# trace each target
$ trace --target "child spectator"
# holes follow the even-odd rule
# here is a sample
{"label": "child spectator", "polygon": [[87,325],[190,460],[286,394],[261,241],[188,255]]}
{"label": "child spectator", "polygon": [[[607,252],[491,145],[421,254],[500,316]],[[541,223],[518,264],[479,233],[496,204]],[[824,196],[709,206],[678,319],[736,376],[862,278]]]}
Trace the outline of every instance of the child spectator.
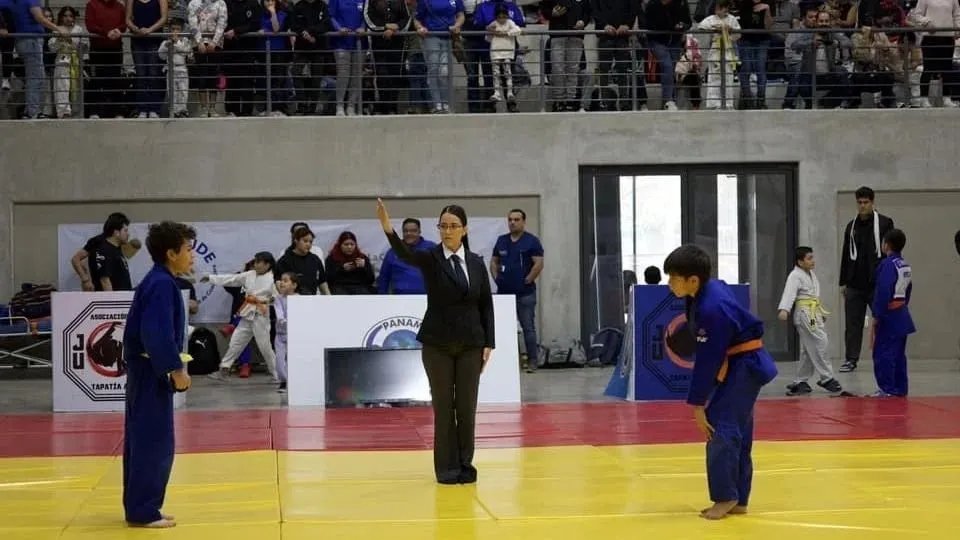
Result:
{"label": "child spectator", "polygon": [[333,294],[345,294],[349,295],[362,294],[371,294],[375,292],[374,283],[374,272],[368,256],[361,251],[358,246],[356,237],[351,231],[344,231],[339,237],[337,242],[331,250],[326,262],[326,269],[329,286]]}
{"label": "child spectator", "polygon": [[72,103],[77,99],[82,81],[82,75],[80,65],[81,58],[85,55],[89,47],[89,39],[85,37],[73,37],[74,34],[81,34],[87,32],[82,26],[76,23],[77,13],[73,7],[67,6],[61,8],[57,16],[57,24],[59,28],[59,36],[49,38],[49,47],[56,53],[53,79],[56,114],[58,118],[72,118]]}
{"label": "child spectator", "polygon": [[[739,33],[735,33],[741,29],[738,19],[730,14],[730,0],[718,0],[715,7],[715,13],[705,18],[699,25],[700,29],[713,31],[718,33],[711,34],[711,43],[709,47],[706,109],[734,109],[734,75],[738,67],[739,61],[736,53],[735,44],[739,37]],[[721,86],[725,94],[721,100]],[[725,62],[721,69],[721,61]]]}
{"label": "child spectator", "polygon": [[160,44],[158,54],[165,62],[164,72],[172,67],[172,87],[168,89],[168,95],[171,95],[171,112],[174,117],[179,118],[190,117],[187,109],[190,84],[187,63],[193,61],[193,47],[191,41],[181,33],[183,29],[183,20],[171,20],[169,29],[171,36]]}
{"label": "child spectator", "polygon": [[688,97],[693,109],[699,109],[701,101],[701,81],[702,59],[697,40],[691,36],[687,36],[685,41],[684,50],[675,67],[678,89],[685,89],[688,93]]}
{"label": "child spectator", "polygon": [[520,35],[522,29],[512,20],[506,7],[501,4],[496,8],[496,19],[487,26],[488,34],[487,39],[490,43],[490,51],[494,84],[494,91],[490,101],[498,102],[503,100],[502,85],[501,77],[506,85],[506,100],[511,103],[516,100],[513,90],[512,63],[516,55],[516,36]]}
{"label": "child spectator", "polygon": [[272,272],[275,262],[273,255],[268,252],[258,252],[254,258],[253,269],[241,273],[229,275],[211,275],[202,277],[200,282],[208,282],[222,286],[242,286],[245,298],[238,311],[241,320],[232,334],[228,349],[221,362],[219,371],[211,374],[211,378],[221,381],[226,380],[234,363],[249,342],[254,339],[266,363],[269,372],[275,383],[279,381],[276,370],[276,360],[270,339],[270,313],[269,308],[276,295],[276,288]]}
{"label": "child spectator", "polygon": [[277,372],[279,381],[278,392],[285,393],[287,389],[287,336],[288,332],[287,327],[288,318],[287,313],[287,296],[298,295],[299,282],[297,276],[291,272],[285,272],[276,284],[278,295],[274,304],[276,315],[276,335],[274,341],[274,349],[276,354]]}

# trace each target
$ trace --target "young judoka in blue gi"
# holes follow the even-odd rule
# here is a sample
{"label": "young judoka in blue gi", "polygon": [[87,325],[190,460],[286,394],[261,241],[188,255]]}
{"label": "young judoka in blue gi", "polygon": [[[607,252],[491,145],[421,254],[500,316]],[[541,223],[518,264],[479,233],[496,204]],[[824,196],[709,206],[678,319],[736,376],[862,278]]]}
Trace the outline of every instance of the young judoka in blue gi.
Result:
{"label": "young judoka in blue gi", "polygon": [[123,351],[128,370],[126,392],[123,465],[123,502],[126,521],[131,527],[168,528],[176,525],[173,516],[160,513],[175,454],[173,393],[187,390],[192,382],[180,356],[184,343],[185,313],[181,291],[174,276],[189,272],[193,263],[192,241],[196,231],[182,223],[164,222],[151,225],[145,242],[154,265],[137,287],[125,324]]}
{"label": "young judoka in blue gi", "polygon": [[753,472],[752,457],[754,406],[762,386],[772,381],[778,373],[774,362],[762,344],[763,324],[738,302],[725,282],[711,278],[711,260],[704,250],[694,245],[685,245],[676,249],[666,259],[662,270],[669,276],[668,285],[675,296],[686,299],[688,327],[696,341],[696,354],[687,402],[692,406],[697,426],[707,439],[706,454],[709,493],[714,505],[701,511],[701,517],[714,520],[746,512],[751,489]]}
{"label": "young judoka in blue gi", "polygon": [[907,337],[916,331],[908,306],[912,292],[912,268],[903,258],[901,253],[906,243],[906,237],[902,230],[892,229],[883,237],[882,248],[885,258],[879,262],[876,272],[876,283],[871,310],[873,317],[873,333],[874,337],[873,350],[874,372],[879,390],[873,395],[877,397],[906,396],[908,392],[908,376],[906,352]]}

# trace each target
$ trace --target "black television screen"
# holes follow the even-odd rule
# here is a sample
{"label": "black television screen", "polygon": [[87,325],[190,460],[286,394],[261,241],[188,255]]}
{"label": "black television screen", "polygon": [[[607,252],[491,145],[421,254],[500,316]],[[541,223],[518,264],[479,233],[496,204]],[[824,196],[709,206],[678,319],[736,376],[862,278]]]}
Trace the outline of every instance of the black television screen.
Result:
{"label": "black television screen", "polygon": [[428,380],[421,361],[421,350],[415,349],[330,348],[325,350],[325,376],[326,406],[330,408],[390,406],[415,406],[429,404],[431,399]]}

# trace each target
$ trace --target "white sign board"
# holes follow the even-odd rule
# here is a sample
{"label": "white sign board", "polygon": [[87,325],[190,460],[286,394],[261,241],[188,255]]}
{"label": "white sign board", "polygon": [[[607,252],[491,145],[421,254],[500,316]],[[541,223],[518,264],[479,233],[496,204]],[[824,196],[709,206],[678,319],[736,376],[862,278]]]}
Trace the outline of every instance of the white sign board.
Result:
{"label": "white sign board", "polygon": [[[325,348],[341,348],[381,347],[395,341],[399,344],[408,341],[410,334],[416,334],[426,308],[426,295],[358,295],[354,296],[291,296],[288,300],[288,406],[325,406]],[[515,296],[511,295],[494,295],[494,309],[496,340],[496,348],[481,378],[479,397],[479,404],[507,403],[518,404],[521,402]]]}
{"label": "white sign board", "polygon": [[[257,251],[268,251],[279,259],[290,244],[290,221],[238,221],[234,222],[190,222],[196,231],[194,276],[198,278],[208,274],[226,274],[240,272]],[[378,221],[374,219],[359,220],[328,220],[310,221],[309,226],[316,236],[313,244],[327,254],[342,232],[350,231],[357,235],[359,246],[371,259],[375,272],[379,272],[380,263],[390,247]],[[86,244],[87,240],[101,232],[103,224],[60,224],[58,228],[58,291],[81,291],[79,279],[71,265],[71,257]],[[191,318],[192,323],[223,323],[229,321],[232,298],[223,288],[206,283],[195,283],[199,309]],[[504,217],[476,217],[469,220],[471,248],[489,261],[498,236],[509,232]],[[153,265],[145,248],[128,262],[133,285],[137,284]],[[437,216],[420,218],[423,237],[438,243],[439,237],[435,225]],[[149,223],[135,223],[130,226],[131,238],[145,239]],[[400,230],[401,220],[395,220],[395,227]]]}
{"label": "white sign board", "polygon": [[[53,341],[52,354],[53,376],[53,412],[112,412],[123,411],[125,407],[126,372],[121,361],[124,326],[134,294],[133,290],[112,292],[56,292],[52,294],[52,319]],[[92,361],[89,352],[95,345],[101,352],[99,362]],[[185,403],[185,393],[178,393],[174,395],[175,408]],[[185,310],[189,296],[184,294]]]}

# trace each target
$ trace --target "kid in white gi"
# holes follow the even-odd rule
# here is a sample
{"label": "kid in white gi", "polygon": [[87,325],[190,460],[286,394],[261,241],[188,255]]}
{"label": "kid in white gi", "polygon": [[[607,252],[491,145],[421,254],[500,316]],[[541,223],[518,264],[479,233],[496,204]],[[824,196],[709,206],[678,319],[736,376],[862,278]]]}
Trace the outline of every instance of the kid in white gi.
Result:
{"label": "kid in white gi", "polygon": [[89,38],[73,35],[85,33],[84,27],[76,23],[77,13],[73,7],[65,6],[58,12],[57,21],[60,35],[49,38],[49,48],[56,53],[53,78],[54,96],[57,118],[72,118],[72,103],[79,94],[83,76],[80,69],[81,58],[85,58],[89,50]]}
{"label": "kid in white gi", "polygon": [[487,27],[489,34],[486,39],[490,42],[490,52],[494,85],[494,92],[490,99],[495,102],[502,101],[503,97],[501,86],[501,77],[506,83],[506,95],[508,103],[516,100],[513,90],[512,65],[516,55],[516,36],[520,35],[521,30],[510,17],[508,9],[502,5],[497,7],[496,14],[496,20]]}
{"label": "kid in white gi", "polygon": [[825,328],[825,316],[829,314],[821,305],[819,297],[820,289],[818,280],[814,272],[815,262],[812,248],[800,245],[795,252],[795,267],[788,276],[779,306],[779,320],[787,321],[791,309],[794,313],[793,321],[798,331],[800,344],[800,358],[794,382],[787,386],[787,395],[791,396],[811,393],[813,388],[806,382],[815,372],[819,375],[818,385],[831,393],[838,394],[842,392],[841,384],[834,378],[833,367],[827,356],[828,340]]}
{"label": "kid in white gi", "polygon": [[276,285],[279,294],[276,299],[274,305],[276,316],[276,333],[274,341],[274,348],[276,355],[277,372],[279,380],[278,392],[285,393],[287,388],[287,351],[288,319],[287,300],[289,296],[298,294],[299,280],[294,272],[284,272]]}
{"label": "kid in white gi", "polygon": [[[162,42],[158,49],[158,55],[165,63],[164,71],[172,68],[172,75],[173,86],[168,88],[168,95],[172,95],[171,114],[177,118],[183,118],[189,116],[187,109],[189,93],[189,76],[187,62],[193,60],[193,44],[189,38],[181,34],[183,27],[183,20],[173,19],[170,24],[170,38]],[[172,62],[170,62],[170,55],[172,49]]]}
{"label": "kid in white gi", "polygon": [[252,338],[254,339],[266,363],[274,382],[279,382],[276,369],[276,357],[270,341],[270,307],[277,295],[277,291],[272,272],[275,262],[273,255],[268,252],[260,252],[255,255],[252,269],[238,274],[218,275],[211,275],[201,278],[201,282],[208,281],[215,285],[230,287],[243,287],[244,300],[237,312],[240,320],[231,336],[229,346],[220,364],[220,370],[209,375],[211,378],[222,381],[226,380],[234,363]]}
{"label": "kid in white gi", "polygon": [[[735,42],[740,38],[738,33],[741,29],[738,19],[729,13],[730,0],[717,0],[715,7],[715,14],[706,17],[699,23],[698,28],[702,30],[711,30],[717,32],[701,38],[712,38],[708,49],[706,105],[706,109],[720,109],[724,103],[726,109],[734,109],[734,76],[737,70],[739,63],[735,48]],[[721,101],[721,72],[724,91],[724,97]],[[721,71],[721,60],[724,64]]]}

